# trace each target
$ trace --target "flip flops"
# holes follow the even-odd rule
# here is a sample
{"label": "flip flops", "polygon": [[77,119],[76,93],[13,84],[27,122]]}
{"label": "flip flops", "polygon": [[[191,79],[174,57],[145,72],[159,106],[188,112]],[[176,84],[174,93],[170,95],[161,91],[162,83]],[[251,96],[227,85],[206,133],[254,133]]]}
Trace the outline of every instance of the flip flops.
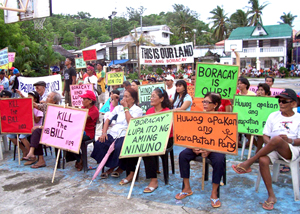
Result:
{"label": "flip flops", "polygon": [[116,178],[120,177],[120,173],[116,171],[115,171],[111,173],[111,177],[115,177]]}
{"label": "flip flops", "polygon": [[37,162],[38,159],[36,158],[29,158],[27,162],[24,163],[25,166],[35,164],[33,163]]}
{"label": "flip flops", "polygon": [[[240,174],[250,173],[252,170],[251,168],[247,169],[247,170],[244,168],[239,165],[241,164],[236,165],[238,166],[232,165],[233,170],[237,173]],[[238,171],[239,168],[241,171]]]}
{"label": "flip flops", "polygon": [[274,204],[277,202],[275,201],[276,202],[272,201],[270,202],[264,201],[263,206],[262,204],[263,209],[268,210],[273,210],[274,208]]}
{"label": "flip flops", "polygon": [[286,166],[283,166],[281,170],[280,168],[280,173],[286,173],[290,172],[290,167]]}
{"label": "flip flops", "polygon": [[147,186],[144,190],[143,192],[146,193],[151,193],[155,191],[158,187],[159,186],[155,187],[151,187]]}
{"label": "flip flops", "polygon": [[35,164],[30,167],[36,169],[39,168],[46,167],[46,164],[38,165],[39,164]]}
{"label": "flip flops", "polygon": [[[221,206],[221,202],[220,202],[219,198],[215,199],[210,198],[211,202],[211,206],[214,208],[217,208]],[[219,202],[219,204],[216,203]]]}
{"label": "flip flops", "polygon": [[187,197],[188,196],[192,195],[194,193],[192,192],[189,193],[185,192],[182,192],[178,193],[175,197],[175,199],[180,200],[181,200]]}
{"label": "flip flops", "polygon": [[105,172],[100,175],[101,179],[107,179],[109,175],[109,174]]}
{"label": "flip flops", "polygon": [[119,183],[119,185],[125,185],[131,182],[132,181],[130,181],[126,179],[122,179]]}

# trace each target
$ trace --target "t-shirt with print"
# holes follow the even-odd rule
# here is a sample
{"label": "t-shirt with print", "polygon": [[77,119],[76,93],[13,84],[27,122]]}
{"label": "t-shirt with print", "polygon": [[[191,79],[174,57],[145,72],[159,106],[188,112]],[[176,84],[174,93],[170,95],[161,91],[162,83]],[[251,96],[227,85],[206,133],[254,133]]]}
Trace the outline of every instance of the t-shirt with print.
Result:
{"label": "t-shirt with print", "polygon": [[[182,105],[185,101],[189,101],[191,102],[189,106],[186,110],[186,111],[190,111],[191,110],[192,102],[192,97],[188,94],[186,94],[183,100],[183,101]],[[173,103],[174,101],[173,108],[173,109],[180,108],[181,106],[181,105],[179,106],[180,99],[179,96],[177,98],[175,102],[174,103],[175,93],[172,97]]]}
{"label": "t-shirt with print", "polygon": [[74,75],[76,79],[76,71],[73,67],[69,67],[71,68],[65,70],[64,75],[65,87],[65,91],[69,92],[70,90],[70,86],[72,83],[72,78]]}
{"label": "t-shirt with print", "polygon": [[168,95],[169,99],[170,97],[171,99],[176,92],[176,87],[173,85],[171,89],[168,89],[167,85],[166,87],[166,91]]}

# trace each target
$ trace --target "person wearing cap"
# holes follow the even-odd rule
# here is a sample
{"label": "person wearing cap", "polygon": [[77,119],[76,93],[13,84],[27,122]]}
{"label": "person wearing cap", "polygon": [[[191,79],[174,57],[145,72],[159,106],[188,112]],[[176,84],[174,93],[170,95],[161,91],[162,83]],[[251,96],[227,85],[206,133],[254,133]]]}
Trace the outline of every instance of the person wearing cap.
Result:
{"label": "person wearing cap", "polygon": [[173,96],[176,92],[176,88],[174,84],[174,77],[170,75],[168,75],[168,77],[167,75],[165,79],[166,83],[166,90],[169,97],[170,98],[174,97]]}
{"label": "person wearing cap", "polygon": [[0,98],[11,98],[12,97],[12,93],[10,91],[6,90],[2,90],[0,94]]}
{"label": "person wearing cap", "polygon": [[39,100],[41,103],[46,102],[46,101],[48,94],[45,89],[46,89],[46,83],[43,81],[39,81],[33,84],[34,87],[35,85],[36,91],[39,95]]}
{"label": "person wearing cap", "polygon": [[21,75],[18,69],[16,68],[13,69],[13,74],[15,75],[14,82],[12,84],[11,90],[13,94],[13,97],[18,97],[18,94],[17,96],[16,91],[19,87],[19,82],[18,77]]}
{"label": "person wearing cap", "polygon": [[[95,127],[99,117],[99,111],[97,107],[95,106],[96,102],[96,97],[93,91],[89,90],[87,90],[84,95],[80,95],[81,98],[83,98],[82,104],[83,104],[82,108],[84,109],[88,109],[88,114],[84,131],[85,131],[83,136],[82,138],[82,142],[85,141],[93,139],[95,136]],[[67,162],[71,161],[76,160],[75,165],[75,169],[76,167],[77,171],[81,171],[83,169],[83,165],[80,152],[79,154],[68,152],[67,152],[66,156],[66,160]]]}
{"label": "person wearing cap", "polygon": [[5,73],[4,70],[1,70],[0,73],[0,85],[3,85],[3,90],[9,90],[9,80],[5,77]]}
{"label": "person wearing cap", "polygon": [[65,64],[67,68],[64,72],[64,86],[63,90],[62,95],[65,96],[65,103],[69,105],[70,106],[72,106],[70,92],[70,85],[75,85],[76,83],[76,71],[72,66],[73,63],[74,65],[74,58],[67,57],[65,61]]}
{"label": "person wearing cap", "polygon": [[272,180],[270,172],[269,165],[279,159],[288,162],[296,160],[300,155],[300,114],[294,112],[293,109],[297,103],[297,96],[294,90],[290,89],[286,89],[277,96],[280,110],[270,114],[266,122],[263,132],[263,137],[265,146],[258,151],[255,155],[246,161],[237,165],[232,165],[232,167],[236,173],[241,174],[248,173],[252,171],[250,167],[255,161],[259,159],[260,172],[268,192],[268,199],[263,203],[262,207],[267,210],[271,210],[274,209],[274,205],[277,201],[272,186]]}

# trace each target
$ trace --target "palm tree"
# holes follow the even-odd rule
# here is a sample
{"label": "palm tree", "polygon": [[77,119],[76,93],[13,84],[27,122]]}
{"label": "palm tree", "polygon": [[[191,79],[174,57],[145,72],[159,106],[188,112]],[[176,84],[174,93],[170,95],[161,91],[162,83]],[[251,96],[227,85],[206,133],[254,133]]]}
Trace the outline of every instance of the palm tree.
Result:
{"label": "palm tree", "polygon": [[256,26],[258,22],[262,24],[262,20],[261,15],[262,17],[262,10],[270,3],[263,3],[263,5],[259,5],[259,1],[257,0],[249,0],[248,4],[251,4],[251,6],[248,6],[249,11],[248,11],[251,16],[249,18],[250,26],[254,25],[255,26]]}
{"label": "palm tree", "polygon": [[239,9],[237,11],[230,16],[230,20],[232,29],[234,29],[238,27],[244,27],[248,26],[248,18],[249,12],[244,12],[243,10]]}
{"label": "palm tree", "polygon": [[216,6],[218,7],[209,12],[214,16],[208,18],[212,20],[213,24],[212,29],[214,29],[213,36],[214,37],[219,41],[225,39],[226,35],[227,35],[227,31],[229,27],[229,20],[227,16],[228,15],[226,12],[226,15],[224,9],[219,6]]}
{"label": "palm tree", "polygon": [[282,21],[283,22],[277,22],[280,24],[288,24],[292,27],[295,27],[292,25],[294,20],[297,16],[298,15],[293,15],[289,12],[287,15],[284,11],[283,14],[280,18]]}
{"label": "palm tree", "polygon": [[139,48],[141,45],[152,46],[156,46],[152,43],[151,42],[152,38],[149,36],[144,35],[142,31],[140,35],[138,35],[136,28],[135,26],[134,28],[134,33],[133,35],[130,31],[129,34],[129,36],[131,40],[131,42],[128,42],[122,49],[122,51],[127,49],[132,46],[135,46],[137,50],[138,64],[138,75],[140,79],[141,74],[140,67],[140,63]]}
{"label": "palm tree", "polygon": [[186,38],[187,34],[190,34],[192,27],[191,22],[193,17],[186,13],[187,12],[181,11],[177,13],[179,26],[179,32],[181,36],[183,43],[185,43]]}

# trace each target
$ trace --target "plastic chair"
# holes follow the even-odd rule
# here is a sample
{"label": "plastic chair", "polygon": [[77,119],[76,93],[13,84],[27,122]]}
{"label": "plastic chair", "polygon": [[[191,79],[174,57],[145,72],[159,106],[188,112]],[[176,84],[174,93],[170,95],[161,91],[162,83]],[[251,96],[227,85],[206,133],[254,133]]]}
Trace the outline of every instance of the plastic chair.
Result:
{"label": "plastic chair", "polygon": [[[274,164],[273,165],[273,169],[272,180],[273,182],[277,182],[280,169],[280,164],[288,165],[290,168],[292,179],[294,194],[294,199],[295,201],[299,201],[300,199],[299,191],[300,175],[299,168],[300,158],[299,156],[296,160],[289,163],[282,160],[276,160]],[[261,178],[260,170],[258,173],[257,180],[255,186],[255,191],[258,192],[258,191]]]}
{"label": "plastic chair", "polygon": [[[247,139],[245,135],[246,134],[242,134],[242,143],[243,141],[241,155],[241,160],[243,160],[244,152],[245,152],[246,144],[247,143],[246,140]],[[250,143],[248,152],[248,156],[247,160],[248,159],[252,156],[251,155],[253,144],[253,140],[254,140],[253,138],[252,142],[252,144],[250,139]],[[254,139],[256,136],[253,136]]]}
{"label": "plastic chair", "polygon": [[[169,182],[169,168],[168,157],[170,153],[170,157],[172,172],[172,174],[175,174],[174,157],[173,144],[172,146],[166,149],[166,151],[165,155],[161,155],[160,157],[161,157],[163,169],[164,179],[166,186]],[[157,169],[159,169],[159,163],[157,160],[158,165]]]}

